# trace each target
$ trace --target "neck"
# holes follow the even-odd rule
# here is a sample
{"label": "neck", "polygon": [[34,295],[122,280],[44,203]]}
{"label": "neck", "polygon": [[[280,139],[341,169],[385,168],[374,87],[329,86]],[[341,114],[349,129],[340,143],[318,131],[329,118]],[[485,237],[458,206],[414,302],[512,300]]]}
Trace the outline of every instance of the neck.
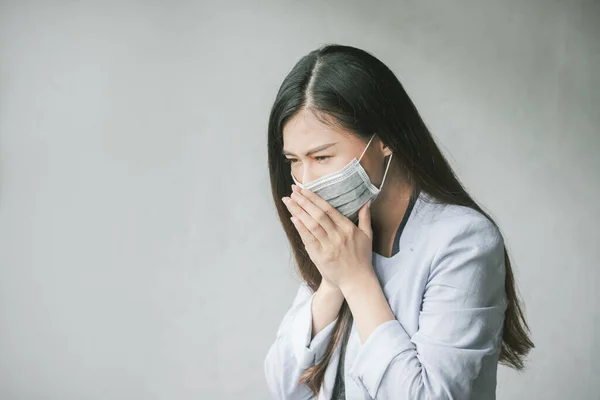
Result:
{"label": "neck", "polygon": [[371,221],[373,233],[373,251],[388,257],[391,256],[394,238],[408,207],[413,188],[409,183],[404,180],[398,170],[391,167],[385,181],[384,186],[371,207]]}

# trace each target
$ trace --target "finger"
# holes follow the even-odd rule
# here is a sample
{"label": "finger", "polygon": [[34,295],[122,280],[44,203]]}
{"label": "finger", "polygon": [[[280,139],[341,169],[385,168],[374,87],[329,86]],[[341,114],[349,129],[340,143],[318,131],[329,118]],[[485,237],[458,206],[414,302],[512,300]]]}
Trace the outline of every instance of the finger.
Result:
{"label": "finger", "polygon": [[319,223],[312,218],[302,207],[295,202],[295,200],[285,196],[282,200],[283,200],[291,214],[302,222],[305,228],[309,230],[314,237],[322,243],[325,243],[328,238],[327,232],[321,227]]}
{"label": "finger", "polygon": [[347,224],[354,225],[347,217],[342,214],[330,204],[325,200],[313,192],[307,189],[301,189],[301,194],[308,199],[319,208],[329,216],[333,223],[341,227],[351,228]]}
{"label": "finger", "polygon": [[304,245],[307,246],[312,246],[319,243],[319,242],[314,236],[304,225],[297,217],[290,217],[291,220],[298,232]]}
{"label": "finger", "polygon": [[372,229],[371,222],[370,205],[373,200],[369,200],[366,204],[361,207],[358,214],[359,220],[358,227],[372,240]]}
{"label": "finger", "polygon": [[309,199],[300,193],[297,187],[293,184],[293,192],[290,197],[295,200],[297,204],[301,206],[308,214],[312,216],[315,221],[321,225],[321,226],[330,236],[336,233],[337,227],[328,214]]}

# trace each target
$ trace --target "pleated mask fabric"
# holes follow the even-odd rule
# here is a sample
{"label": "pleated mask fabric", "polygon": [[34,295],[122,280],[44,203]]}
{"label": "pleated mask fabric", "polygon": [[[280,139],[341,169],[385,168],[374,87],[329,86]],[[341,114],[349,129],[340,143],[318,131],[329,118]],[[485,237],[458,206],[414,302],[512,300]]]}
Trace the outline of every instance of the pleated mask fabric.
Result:
{"label": "pleated mask fabric", "polygon": [[359,159],[354,158],[345,166],[339,170],[323,176],[313,181],[306,184],[302,184],[298,182],[292,172],[291,174],[294,181],[297,186],[308,189],[315,193],[328,202],[341,213],[356,223],[358,219],[358,212],[360,208],[370,200],[374,200],[380,192],[385,180],[391,161],[393,153],[389,157],[380,188],[373,185],[364,169],[360,163],[363,156],[375,135],[374,133],[362,153]]}

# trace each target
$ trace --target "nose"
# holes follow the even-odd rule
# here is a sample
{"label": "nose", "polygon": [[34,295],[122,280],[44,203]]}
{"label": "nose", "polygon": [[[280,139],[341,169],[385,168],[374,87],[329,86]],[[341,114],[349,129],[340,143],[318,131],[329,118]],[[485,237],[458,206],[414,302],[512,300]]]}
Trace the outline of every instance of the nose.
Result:
{"label": "nose", "polygon": [[303,169],[302,173],[300,176],[301,179],[298,178],[299,174],[294,174],[295,179],[301,184],[304,184],[312,181],[318,178],[312,173],[311,173],[310,169],[304,168]]}
{"label": "nose", "polygon": [[312,166],[311,164],[310,166],[306,164],[302,166],[303,170],[302,180],[302,184],[306,184],[311,182],[319,178],[321,176],[316,173],[315,168],[311,168]]}

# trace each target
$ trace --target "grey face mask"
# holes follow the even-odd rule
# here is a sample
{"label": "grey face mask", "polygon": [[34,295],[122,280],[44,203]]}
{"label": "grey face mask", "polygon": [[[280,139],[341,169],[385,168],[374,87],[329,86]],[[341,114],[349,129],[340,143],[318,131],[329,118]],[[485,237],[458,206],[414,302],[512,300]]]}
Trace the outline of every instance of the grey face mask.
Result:
{"label": "grey face mask", "polygon": [[390,154],[389,158],[380,188],[375,187],[370,180],[366,172],[360,162],[368,147],[375,136],[374,133],[365,148],[359,159],[354,158],[346,166],[339,170],[321,177],[311,182],[304,184],[299,183],[292,173],[292,178],[297,186],[308,189],[315,193],[328,202],[341,213],[356,223],[358,219],[358,210],[370,200],[374,200],[380,192],[389,168],[393,154]]}

